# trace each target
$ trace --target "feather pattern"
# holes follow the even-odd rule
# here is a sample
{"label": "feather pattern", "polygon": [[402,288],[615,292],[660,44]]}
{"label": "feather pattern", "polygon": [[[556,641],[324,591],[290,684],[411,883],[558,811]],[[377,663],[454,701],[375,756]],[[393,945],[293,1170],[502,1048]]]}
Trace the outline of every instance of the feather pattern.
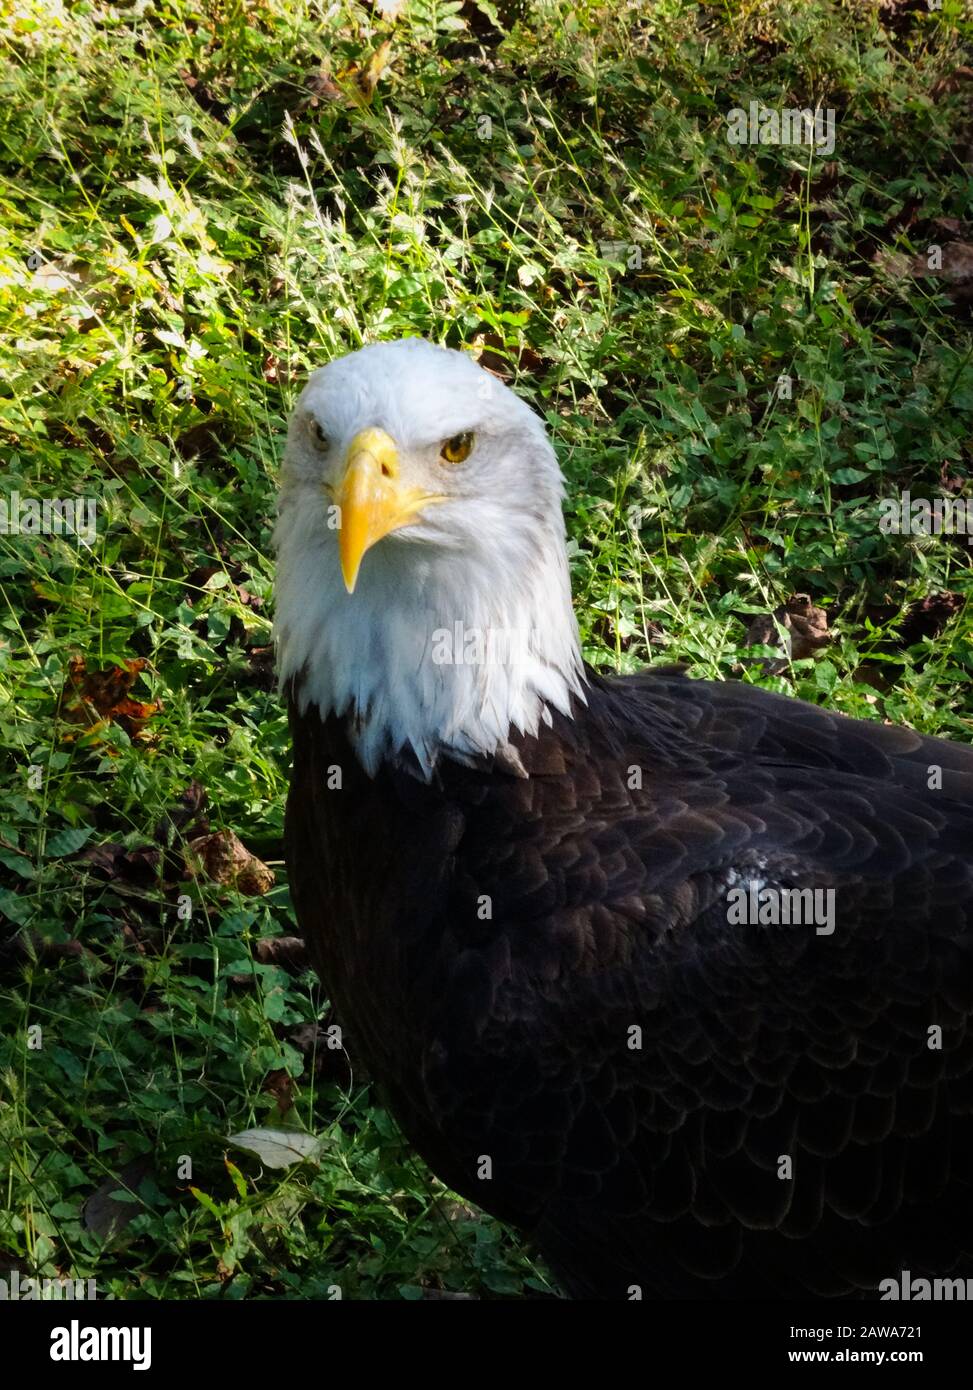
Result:
{"label": "feather pattern", "polygon": [[[528,778],[444,761],[429,785],[390,765],[372,779],[360,768],[339,721],[292,703],[295,769],[287,817],[288,856],[297,913],[342,1017],[406,1132],[436,1172],[463,1194],[529,1233],[573,1294],[624,1298],[635,1284],[648,1296],[873,1295],[880,1280],[905,1268],[934,1277],[970,1269],[973,1250],[973,1031],[973,751],[897,728],[855,721],[751,687],[692,681],[675,671],[617,680],[589,676],[588,705],[514,742]],[[835,891],[835,931],[727,924],[727,885],[751,879]],[[328,791],[324,768],[340,765],[342,790]],[[931,765],[942,767],[942,789],[927,788]]]}

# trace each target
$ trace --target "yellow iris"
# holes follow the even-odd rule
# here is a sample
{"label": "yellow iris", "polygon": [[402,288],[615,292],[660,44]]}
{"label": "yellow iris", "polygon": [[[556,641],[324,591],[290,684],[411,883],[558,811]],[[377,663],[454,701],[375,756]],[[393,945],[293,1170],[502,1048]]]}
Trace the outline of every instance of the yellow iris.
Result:
{"label": "yellow iris", "polygon": [[474,437],[472,432],[463,432],[452,437],[442,443],[441,456],[445,461],[456,464],[465,461],[468,457],[473,447]]}

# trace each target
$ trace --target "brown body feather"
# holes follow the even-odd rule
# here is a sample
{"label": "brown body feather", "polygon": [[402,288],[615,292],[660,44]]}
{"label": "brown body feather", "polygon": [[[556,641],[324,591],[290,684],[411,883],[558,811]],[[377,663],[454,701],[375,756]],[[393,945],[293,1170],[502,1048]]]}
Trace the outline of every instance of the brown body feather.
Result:
{"label": "brown body feather", "polygon": [[[316,965],[350,1035],[408,1137],[442,1179],[471,1200],[527,1232],[574,1295],[720,1297],[874,1294],[879,1281],[907,1268],[916,1276],[973,1275],[973,750],[878,724],[854,721],[747,686],[695,682],[666,671],[624,679],[591,678],[588,706],[514,745],[528,775],[442,760],[431,784],[402,767],[385,766],[373,780],[362,772],[339,720],[291,707],[295,765],[287,814],[287,853],[294,903]],[[819,936],[811,926],[730,926],[726,890],[749,878],[783,887],[835,889],[835,932]],[[929,790],[931,765],[942,767],[942,789]],[[942,1027],[942,1049],[928,1046],[933,1025]],[[341,789],[329,790],[329,769],[341,768]],[[793,1176],[778,1176],[782,1156],[791,1158]]]}

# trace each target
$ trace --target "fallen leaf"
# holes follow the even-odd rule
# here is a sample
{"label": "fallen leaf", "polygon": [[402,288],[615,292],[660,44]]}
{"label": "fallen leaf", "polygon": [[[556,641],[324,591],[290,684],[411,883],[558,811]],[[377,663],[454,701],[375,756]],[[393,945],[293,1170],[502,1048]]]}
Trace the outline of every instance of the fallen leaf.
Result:
{"label": "fallen leaf", "polygon": [[133,738],[138,738],[148,721],[163,709],[161,701],[139,701],[131,698],[129,692],[139,676],[149,665],[147,659],[139,658],[126,661],[125,666],[113,666],[88,672],[84,656],[70,658],[67,678],[60,694],[57,713],[60,719],[67,723],[85,726],[84,732],[90,735],[111,722],[116,722]]}
{"label": "fallen leaf", "polygon": [[515,352],[508,348],[498,334],[491,332],[478,334],[473,340],[473,347],[478,349],[477,363],[486,370],[505,381],[509,381],[514,374],[514,368],[533,375],[539,374],[547,365],[544,359],[530,347],[525,345]]}
{"label": "fallen leaf", "polygon": [[255,954],[258,961],[263,964],[277,964],[283,966],[289,966],[299,971],[308,968],[308,955],[304,939],[296,936],[260,938],[256,943]]}
{"label": "fallen leaf", "polygon": [[191,96],[205,113],[224,123],[226,122],[229,109],[228,105],[218,99],[208,87],[187,70],[183,69],[178,74]]}
{"label": "fallen leaf", "polygon": [[940,233],[938,241],[930,234],[928,249],[911,256],[901,252],[880,252],[875,257],[875,264],[893,279],[937,278],[945,281],[952,298],[961,302],[969,302],[973,288],[973,243],[952,239]]}
{"label": "fallen leaf", "polygon": [[963,235],[963,224],[959,218],[943,216],[931,220],[929,225],[931,230],[940,242],[956,239]]}
{"label": "fallen leaf", "polygon": [[363,67],[354,62],[339,73],[340,78],[346,80],[346,89],[357,105],[371,105],[379,81],[388,62],[392,46],[390,40],[384,40],[369,57]]}
{"label": "fallen leaf", "polygon": [[83,278],[63,264],[53,261],[41,263],[34,272],[32,285],[49,293],[60,293],[73,290],[79,290],[83,284]]}
{"label": "fallen leaf", "polygon": [[196,827],[195,831],[196,837],[210,832],[203,813],[208,799],[206,789],[197,781],[193,780],[179,795],[177,803],[158,824],[155,831],[155,838],[160,843],[168,845],[176,832],[184,832],[191,827]]}
{"label": "fallen leaf", "polygon": [[304,1057],[307,1070],[312,1070],[316,1078],[334,1083],[346,1091],[353,1083],[364,1084],[370,1079],[362,1061],[356,1057],[353,1063],[349,1054],[347,1036],[342,1032],[340,1048],[331,1045],[333,1039],[328,1030],[336,1021],[333,1011],[329,1010],[320,1021],[299,1026],[288,1034],[288,1040]]}
{"label": "fallen leaf", "polygon": [[265,1079],[262,1089],[275,1097],[276,1107],[279,1117],[283,1120],[294,1105],[294,1101],[296,1086],[295,1080],[288,1071],[282,1069],[271,1072]]}
{"label": "fallen leaf", "polygon": [[953,616],[963,608],[964,600],[961,594],[949,591],[930,595],[911,605],[906,614],[900,630],[902,644],[907,647],[928,638],[934,640]]}
{"label": "fallen leaf", "polygon": [[79,857],[96,871],[111,880],[118,879],[135,885],[147,886],[157,882],[162,854],[159,849],[147,848],[128,850],[122,845],[107,843],[85,849]]}
{"label": "fallen leaf", "polygon": [[249,851],[232,831],[219,831],[198,837],[189,842],[189,868],[194,877],[204,876],[221,885],[235,888],[246,896],[266,894],[276,881],[273,871]]}
{"label": "fallen leaf", "polygon": [[[345,95],[340,88],[332,79],[326,69],[322,68],[304,79],[304,86],[309,94],[306,104],[312,108],[316,108],[320,102],[340,102],[345,100]],[[284,283],[282,279],[280,283],[282,288]],[[304,102],[298,109],[303,109]]]}
{"label": "fallen leaf", "polygon": [[151,1161],[143,1156],[128,1163],[120,1171],[117,1177],[111,1175],[88,1198],[83,1207],[83,1219],[86,1229],[106,1241],[118,1236],[142,1211],[143,1205],[140,1200],[136,1200],[138,1187],[151,1170]]}
{"label": "fallen leaf", "polygon": [[267,1167],[275,1169],[285,1168],[313,1157],[321,1147],[321,1140],[305,1132],[293,1130],[262,1128],[255,1128],[230,1135],[227,1141],[255,1154]]}
{"label": "fallen leaf", "polygon": [[934,101],[943,95],[955,92],[967,83],[973,81],[973,70],[968,66],[958,66],[948,74],[938,79],[930,88],[929,95]]}
{"label": "fallen leaf", "polygon": [[831,639],[828,629],[828,617],[826,611],[813,605],[808,594],[796,594],[770,614],[735,615],[748,626],[745,646],[769,646],[782,652],[781,658],[768,660],[760,658],[757,664],[763,664],[768,674],[778,674],[786,668],[789,662],[804,659],[830,643]]}
{"label": "fallen leaf", "polygon": [[191,426],[174,441],[174,445],[181,458],[188,459],[198,456],[206,458],[215,457],[225,448],[234,442],[234,427],[230,422],[217,416]]}
{"label": "fallen leaf", "polygon": [[43,964],[53,964],[61,960],[72,960],[79,959],[87,953],[81,941],[53,942],[47,940],[37,932],[22,931],[8,941],[0,943],[0,958],[7,955],[26,960]]}

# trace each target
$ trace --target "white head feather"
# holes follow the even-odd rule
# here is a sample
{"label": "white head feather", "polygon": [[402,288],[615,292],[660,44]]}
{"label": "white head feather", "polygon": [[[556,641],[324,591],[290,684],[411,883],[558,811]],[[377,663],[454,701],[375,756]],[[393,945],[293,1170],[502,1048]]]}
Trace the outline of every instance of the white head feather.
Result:
{"label": "white head feather", "polygon": [[[572,692],[583,699],[583,669],[571,598],[561,501],[564,483],[542,423],[511,391],[463,354],[411,339],[365,347],[312,373],[291,417],[282,476],[277,541],[276,635],[281,682],[296,678],[300,708],[349,716],[348,729],[364,767],[372,774],[382,761],[411,748],[427,777],[440,755],[467,760],[503,751],[513,730],[533,734],[553,709],[568,714]],[[339,562],[338,533],[331,494],[340,482],[350,442],[371,426],[385,431],[396,445],[402,482],[445,497],[366,551],[353,595],[346,591]],[[464,463],[449,464],[440,456],[442,442],[467,431],[475,435],[472,451]]]}

